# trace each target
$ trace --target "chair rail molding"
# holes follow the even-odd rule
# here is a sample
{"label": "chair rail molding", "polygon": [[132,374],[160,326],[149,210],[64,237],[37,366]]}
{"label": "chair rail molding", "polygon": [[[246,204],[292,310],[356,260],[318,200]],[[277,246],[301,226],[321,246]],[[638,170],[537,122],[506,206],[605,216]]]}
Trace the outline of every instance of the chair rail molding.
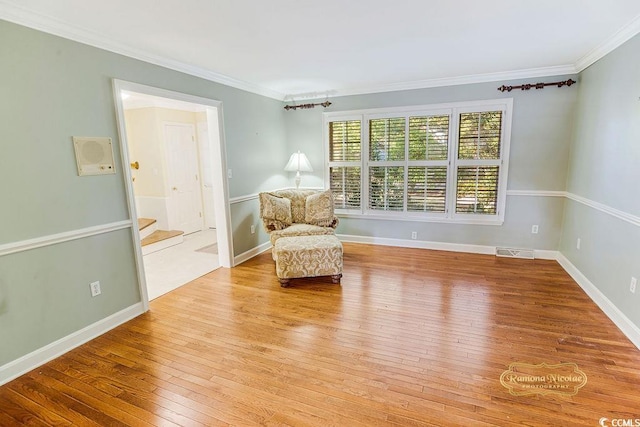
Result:
{"label": "chair rail molding", "polygon": [[57,244],[111,232],[132,227],[133,222],[130,220],[124,220],[122,221],[114,222],[95,226],[42,236],[30,239],[8,243],[0,245],[0,256],[26,251],[38,248]]}

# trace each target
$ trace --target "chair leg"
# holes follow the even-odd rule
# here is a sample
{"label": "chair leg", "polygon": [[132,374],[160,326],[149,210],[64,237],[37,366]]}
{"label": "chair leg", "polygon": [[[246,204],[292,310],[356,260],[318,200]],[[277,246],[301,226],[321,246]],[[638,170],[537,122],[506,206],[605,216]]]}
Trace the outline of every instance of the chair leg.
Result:
{"label": "chair leg", "polygon": [[285,288],[289,286],[290,279],[286,278],[280,278],[279,280],[281,287]]}
{"label": "chair leg", "polygon": [[332,283],[336,284],[340,284],[340,279],[341,281],[342,274],[331,275]]}

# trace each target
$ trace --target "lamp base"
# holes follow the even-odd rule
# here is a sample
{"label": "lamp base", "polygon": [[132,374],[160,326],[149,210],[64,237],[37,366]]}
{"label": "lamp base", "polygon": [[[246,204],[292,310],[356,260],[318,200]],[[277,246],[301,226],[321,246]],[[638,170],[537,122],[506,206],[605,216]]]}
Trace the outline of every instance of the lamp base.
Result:
{"label": "lamp base", "polygon": [[299,189],[299,187],[301,180],[300,172],[298,171],[295,178],[296,189]]}

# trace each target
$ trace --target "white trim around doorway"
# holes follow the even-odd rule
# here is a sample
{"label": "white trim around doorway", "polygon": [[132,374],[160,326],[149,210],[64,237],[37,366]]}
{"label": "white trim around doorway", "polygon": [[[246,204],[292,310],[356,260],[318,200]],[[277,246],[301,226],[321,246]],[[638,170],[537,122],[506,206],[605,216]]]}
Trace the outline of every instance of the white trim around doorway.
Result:
{"label": "white trim around doorway", "polygon": [[[212,181],[214,184],[213,193],[216,209],[217,238],[220,266],[229,268],[233,266],[233,244],[231,232],[231,227],[228,186],[227,170],[225,141],[224,136],[222,102],[217,100],[210,99],[126,81],[113,79],[113,89],[120,142],[120,148],[129,214],[132,219],[137,218],[131,172],[128,166],[130,163],[121,91],[127,91],[205,106],[207,114],[207,121],[210,127],[209,137],[212,157],[213,173]],[[149,310],[149,303],[141,245],[140,233],[137,227],[132,227],[132,232],[137,272],[144,311]]]}

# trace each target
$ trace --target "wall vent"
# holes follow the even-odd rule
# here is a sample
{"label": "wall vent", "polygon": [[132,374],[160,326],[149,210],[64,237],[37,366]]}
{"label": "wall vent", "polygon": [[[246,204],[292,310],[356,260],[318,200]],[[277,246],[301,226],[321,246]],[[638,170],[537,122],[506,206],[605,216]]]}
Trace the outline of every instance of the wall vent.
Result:
{"label": "wall vent", "polygon": [[534,259],[534,251],[531,249],[522,249],[512,248],[496,247],[496,256],[501,257],[521,258],[526,259]]}

